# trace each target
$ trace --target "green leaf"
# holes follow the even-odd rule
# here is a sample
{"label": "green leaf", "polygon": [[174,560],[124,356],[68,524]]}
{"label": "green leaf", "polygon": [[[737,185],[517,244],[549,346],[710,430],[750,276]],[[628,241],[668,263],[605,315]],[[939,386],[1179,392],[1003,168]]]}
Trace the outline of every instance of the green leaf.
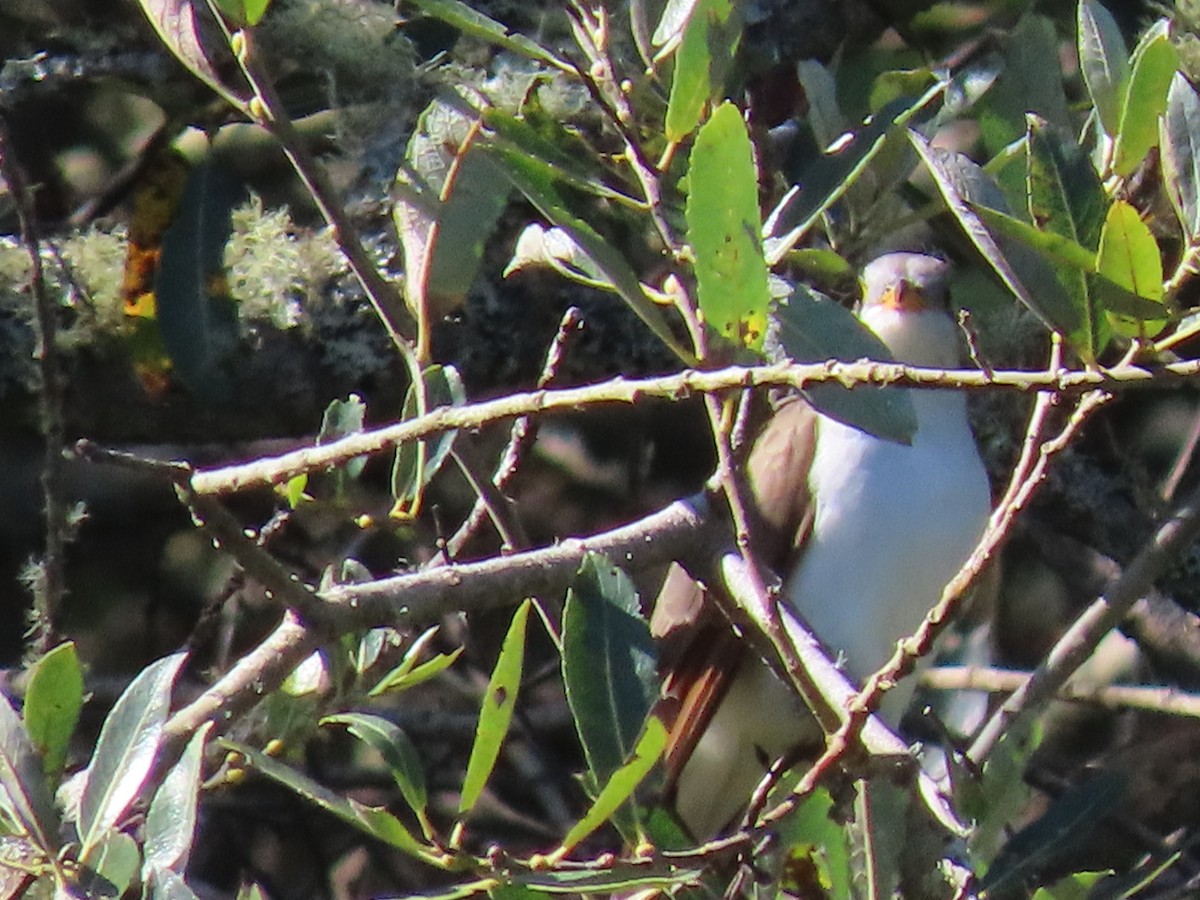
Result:
{"label": "green leaf", "polygon": [[575,215],[570,209],[558,188],[559,177],[554,168],[543,161],[508,147],[497,145],[489,149],[501,162],[505,174],[548,221],[565,231],[590,259],[619,295],[653,332],[686,364],[695,364],[696,358],[677,341],[662,316],[661,309],[648,299],[636,275],[623,256],[589,224]]}
{"label": "green leaf", "polygon": [[1001,849],[1009,828],[1029,802],[1031,790],[1023,778],[1027,763],[1042,739],[1041,726],[1034,720],[1020,722],[1003,736],[985,763],[980,778],[975,771],[964,771],[955,781],[955,800],[958,807],[974,824],[969,840],[970,856],[977,868],[985,870]]}
{"label": "green leaf", "polygon": [[27,838],[47,859],[55,859],[59,844],[59,818],[46,782],[40,758],[29,738],[20,718],[11,705],[7,697],[0,695],[0,810],[12,825],[24,831]]}
{"label": "green leaf", "polygon": [[145,826],[143,878],[148,879],[152,870],[175,870],[181,873],[186,867],[195,833],[205,745],[213,726],[213,722],[205,722],[191,737],[181,757],[169,771],[155,794],[148,811]]}
{"label": "green leaf", "polygon": [[567,854],[585,838],[610,819],[617,810],[633,793],[660,758],[666,747],[667,733],[664,724],[656,717],[649,717],[645,723],[645,728],[629,760],[614,772],[602,789],[585,816],[569,830],[555,856],[560,859]]}
{"label": "green leaf", "polygon": [[1078,872],[1061,879],[1052,885],[1039,888],[1034,892],[1032,900],[1086,900],[1093,895],[1093,889],[1097,883],[1111,875],[1112,871],[1101,871],[1099,872]]}
{"label": "green leaf", "polygon": [[206,162],[191,168],[179,209],[163,236],[160,263],[154,282],[158,321],[163,343],[171,359],[173,371],[183,385],[204,402],[219,404],[231,398],[232,386],[227,369],[238,338],[237,310],[234,301],[222,290],[213,288],[213,284],[223,284],[223,262],[225,247],[232,230],[232,211],[245,192],[235,177],[215,162]]}
{"label": "green leaf", "polygon": [[104,833],[99,840],[80,852],[80,864],[84,869],[80,880],[84,895],[90,897],[119,897],[125,894],[139,870],[140,856],[138,846],[132,837],[122,831],[111,830]]}
{"label": "green leaf", "polygon": [[160,40],[190,73],[206,85],[223,96],[233,97],[223,87],[224,78],[221,73],[234,62],[224,41],[211,39],[218,32],[210,10],[204,0],[138,0],[140,7]]}
{"label": "green leaf", "polygon": [[187,884],[182,875],[170,869],[151,869],[143,879],[148,889],[148,900],[198,900],[197,896]]}
{"label": "green leaf", "polygon": [[[424,490],[448,458],[458,431],[449,430],[430,438],[404,443],[397,448],[394,458],[391,479],[391,488],[395,503],[390,515],[394,517],[410,518],[419,512]],[[410,420],[422,413],[443,406],[462,406],[466,401],[465,390],[457,370],[452,366],[432,365],[423,370],[425,409],[420,409],[417,393],[411,385],[407,393],[402,414],[402,420]]]}
{"label": "green leaf", "polygon": [[1134,52],[1132,60],[1132,71],[1122,110],[1120,127],[1115,140],[1112,168],[1115,173],[1122,176],[1129,176],[1136,170],[1150,149],[1157,144],[1159,136],[1159,118],[1166,110],[1168,92],[1173,78],[1179,66],[1179,56],[1170,38],[1170,22],[1166,19],[1160,19],[1144,34]]}
{"label": "green leaf", "polygon": [[[780,845],[787,854],[788,862],[783,866],[784,879],[781,886],[791,895],[810,896],[849,897],[851,893],[850,851],[845,828],[832,819],[833,801],[827,789],[819,788],[802,800],[795,812],[784,819],[779,828]],[[797,876],[810,873],[816,877],[817,883],[796,881]]]}
{"label": "green leaf", "polygon": [[631,755],[648,713],[658,696],[655,646],[641,611],[636,589],[626,574],[599,555],[588,553],[567,595],[562,622],[562,666],[566,695],[595,784],[603,784]]}
{"label": "green leaf", "polygon": [[474,282],[481,262],[485,243],[507,203],[510,187],[496,170],[493,160],[478,148],[479,127],[486,101],[462,87],[456,95],[436,98],[423,111],[407,147],[404,166],[397,173],[394,186],[394,218],[404,252],[406,302],[426,328],[461,305]]}
{"label": "green leaf", "polygon": [[399,665],[381,679],[369,692],[369,696],[375,697],[388,692],[399,692],[430,679],[446,669],[461,655],[463,648],[459,647],[449,654],[440,654],[418,666],[419,658],[439,630],[437,626],[433,626],[420,635],[407,650]]}
{"label": "green leaf", "polygon": [[91,761],[85,771],[79,806],[78,830],[84,853],[118,823],[140,791],[155,762],[170,704],[172,686],[187,657],[186,653],[177,653],[154,662],[141,671],[119,697],[103,723]]}
{"label": "green leaf", "polygon": [[801,188],[791,190],[767,219],[765,253],[768,265],[773,266],[795,247],[828,210],[843,197],[881,151],[889,136],[904,128],[910,120],[944,90],[944,85],[938,83],[915,101],[897,100],[869,118],[856,134],[834,152],[823,154],[801,174],[799,181]]}
{"label": "green leaf", "polygon": [[679,39],[690,18],[698,5],[699,0],[667,0],[651,39],[654,46],[661,47]]}
{"label": "green leaf", "polygon": [[347,713],[324,717],[321,721],[321,725],[342,725],[353,735],[379,753],[388,767],[406,802],[417,816],[427,834],[433,830],[426,816],[427,806],[427,792],[423,766],[416,748],[406,734],[394,723],[381,717],[362,713]]}
{"label": "green leaf", "polygon": [[70,740],[78,720],[84,697],[83,675],[73,642],[65,642],[49,651],[37,661],[32,673],[26,694],[23,712],[25,727],[42,760],[45,776],[56,782],[63,770]]}
{"label": "green leaf", "polygon": [[464,815],[470,812],[479,798],[494,767],[502,743],[508,732],[516,702],[522,677],[527,621],[532,602],[527,599],[518,608],[513,618],[483,698],[475,739],[469,759],[458,811]]}
{"label": "green leaf", "polygon": [[[366,406],[359,395],[351,393],[346,400],[334,399],[326,408],[323,414],[321,426],[316,439],[317,446],[330,443],[353,434],[361,433],[365,423]],[[351,479],[358,478],[366,462],[366,457],[357,457],[345,464],[345,470]],[[300,488],[301,493],[307,485],[306,481]]]}
{"label": "green leaf", "polygon": [[[770,343],[792,361],[804,363],[836,359],[846,363],[865,359],[888,362],[893,359],[886,345],[853,314],[835,302],[818,296],[799,285],[789,298],[776,306]],[[813,405],[824,414],[873,435],[902,444],[910,443],[917,427],[916,413],[908,390],[859,385],[851,389],[832,383],[807,385],[803,391]]]}
{"label": "green leaf", "polygon": [[688,178],[689,186],[686,209],[688,239],[694,253],[699,307],[707,324],[738,347],[760,350],[765,334],[768,299],[767,270],[762,251],[756,173],[751,143],[740,113],[732,103],[722,104],[699,131],[691,153]]}
{"label": "green leaf", "polygon": [[[1088,156],[1069,136],[1031,116],[1029,120],[1028,157],[1029,210],[1032,220],[1040,229],[1058,234],[1093,252],[1098,249],[1107,203],[1106,195]],[[1080,327],[1066,334],[1074,349],[1086,361],[1091,361],[1104,349],[1110,337],[1110,327],[1099,298],[1093,290],[1086,274],[1075,267],[1053,263],[1057,279],[1071,299],[1081,323]]]}
{"label": "green leaf", "polygon": [[1026,877],[1047,865],[1084,841],[1099,822],[1115,808],[1122,798],[1128,783],[1127,774],[1107,771],[1071,788],[1064,794],[1054,800],[1042,816],[1013,835],[979,884],[978,889],[999,896],[1004,888],[1022,884]]}
{"label": "green leaf", "polygon": [[[1161,258],[1157,242],[1149,228],[1142,220],[1136,208],[1122,200],[1115,200],[1109,209],[1101,238],[1096,271],[1112,282],[1139,297],[1155,302],[1158,314],[1131,317],[1111,315],[1114,328],[1128,336],[1143,335],[1157,331],[1166,320],[1167,312],[1163,304],[1163,275]],[[1109,313],[1115,313],[1110,304]]]}
{"label": "green leaf", "polygon": [[1185,239],[1190,243],[1200,242],[1200,99],[1185,76],[1177,72],[1173,77],[1168,93],[1166,113],[1161,121],[1160,140],[1163,182],[1182,226]]}
{"label": "green leaf", "polygon": [[392,814],[381,808],[371,807],[337,794],[300,772],[275,759],[246,746],[221,738],[220,745],[245,757],[248,765],[356,829],[400,850],[430,863],[437,864],[441,857],[436,849],[421,842]]}
{"label": "green leaf", "polygon": [[706,105],[722,96],[742,32],[741,5],[728,0],[699,0],[687,19],[679,49],[675,57],[675,67],[666,111],[665,130],[668,141],[678,142],[692,132],[700,122]]}
{"label": "green leaf", "polygon": [[254,26],[260,22],[270,4],[270,0],[216,0],[218,8],[231,22],[235,27]]}
{"label": "green leaf", "polygon": [[1080,68],[1105,133],[1113,138],[1118,134],[1122,108],[1130,76],[1128,51],[1117,22],[1105,7],[1093,0],[1080,0],[1077,13],[1078,45]]}
{"label": "green leaf", "polygon": [[513,877],[513,883],[529,887],[541,893],[558,894],[609,894],[629,889],[646,888],[656,888],[665,889],[698,883],[702,870],[694,868],[678,868],[656,864],[618,867],[611,870],[580,870],[566,869],[521,873]]}
{"label": "green leaf", "polygon": [[[988,181],[986,173],[964,155],[944,152],[932,148],[923,137],[910,130],[909,136],[920,157],[933,176],[935,185],[952,215],[958,222],[964,233],[1005,286],[1052,331],[1071,335],[1082,329],[1082,317],[1062,289],[1052,267],[1037,252],[1017,241],[991,232],[972,204],[976,200],[987,204],[983,207],[1002,213],[1006,212],[1003,195],[993,183],[985,194],[977,185]],[[1037,287],[1036,293],[1029,286]]]}
{"label": "green leaf", "polygon": [[405,0],[428,15],[438,19],[467,35],[510,51],[533,59],[570,74],[575,74],[575,68],[555,55],[551,51],[525,36],[514,32],[501,23],[456,0]]}

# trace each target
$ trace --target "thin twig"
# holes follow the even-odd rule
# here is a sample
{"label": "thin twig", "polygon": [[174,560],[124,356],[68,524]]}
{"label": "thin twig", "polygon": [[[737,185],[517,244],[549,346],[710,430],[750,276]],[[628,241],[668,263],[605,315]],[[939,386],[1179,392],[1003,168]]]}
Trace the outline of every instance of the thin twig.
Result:
{"label": "thin twig", "polygon": [[41,477],[44,523],[44,545],[38,582],[32,591],[37,624],[29,650],[38,656],[52,648],[57,641],[58,616],[66,593],[65,548],[67,537],[67,505],[63,482],[63,468],[65,383],[58,340],[58,305],[50,295],[45,278],[41,254],[41,239],[24,171],[15,156],[6,118],[0,117],[0,170],[14,203],[23,242],[30,260],[30,286],[34,301],[35,358],[38,362],[41,385],[40,416],[44,447]]}
{"label": "thin twig", "polygon": [[[1091,687],[1076,685],[1069,681],[1058,690],[1057,699],[1095,704],[1112,709],[1138,709],[1175,716],[1200,718],[1200,694],[1189,693],[1168,685],[1108,685]],[[1030,672],[971,666],[940,666],[923,672],[921,684],[934,690],[953,691],[981,691],[991,693],[1010,693],[1020,688],[1030,676]]]}
{"label": "thin twig", "polygon": [[283,483],[300,473],[324,470],[357,457],[390,450],[402,443],[457,428],[476,428],[503,419],[597,405],[630,405],[648,396],[676,399],[691,395],[753,387],[783,386],[797,388],[828,382],[935,389],[952,388],[1027,393],[1049,389],[1065,395],[1094,389],[1106,392],[1175,386],[1200,376],[1200,359],[1152,368],[1125,363],[1112,368],[1051,371],[999,371],[989,374],[974,370],[933,369],[878,362],[796,364],[788,363],[750,367],[733,366],[709,371],[689,370],[671,375],[637,379],[618,378],[590,386],[533,391],[473,404],[439,408],[417,418],[354,434],[326,444],[244,464],[196,472],[191,485],[196,492],[221,494]]}

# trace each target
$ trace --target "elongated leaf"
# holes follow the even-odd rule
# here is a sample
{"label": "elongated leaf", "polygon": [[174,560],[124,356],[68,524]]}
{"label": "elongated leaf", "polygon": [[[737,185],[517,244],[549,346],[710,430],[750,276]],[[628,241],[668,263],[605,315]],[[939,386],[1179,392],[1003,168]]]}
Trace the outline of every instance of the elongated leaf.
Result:
{"label": "elongated leaf", "polygon": [[565,72],[574,73],[574,67],[559,58],[549,50],[527,37],[509,30],[506,26],[458,0],[405,0],[428,15],[445,22],[463,33],[502,48],[533,59]]}
{"label": "elongated leaf", "polygon": [[39,660],[33,670],[26,694],[23,714],[26,729],[42,759],[46,777],[57,781],[65,763],[68,746],[82,708],[84,686],[82,672],[73,642],[66,642],[52,649]]}
{"label": "elongated leaf", "polygon": [[915,101],[899,100],[889,104],[868,120],[852,138],[835,152],[824,155],[796,178],[802,188],[790,192],[768,218],[765,232],[768,237],[765,248],[768,265],[774,266],[802,239],[825,212],[843,197],[882,149],[889,135],[905,127],[912,118],[942,92],[944,85],[938,84]]}
{"label": "elongated leaf", "polygon": [[1000,60],[984,66],[998,68],[998,78],[980,99],[976,111],[988,154],[993,156],[1025,132],[1027,114],[1032,113],[1059,127],[1072,127],[1074,119],[1068,104],[1061,78],[1055,65],[1047,73],[1047,62],[1057,58],[1061,42],[1055,23],[1048,16],[1026,11],[1009,34],[1000,39]]}
{"label": "elongated leaf", "polygon": [[158,320],[163,343],[170,356],[175,375],[195,395],[208,403],[220,403],[228,399],[232,388],[226,369],[237,340],[237,313],[232,298],[211,286],[222,283],[224,249],[232,230],[232,211],[243,194],[243,186],[226,170],[212,161],[193,167],[174,220],[163,236],[161,262],[155,281]]}
{"label": "elongated leaf", "polygon": [[636,275],[623,256],[590,225],[572,212],[557,187],[558,176],[554,169],[543,161],[503,146],[495,146],[490,149],[502,162],[505,174],[547,220],[565,231],[604,275],[621,297],[652,331],[686,364],[695,364],[695,357],[678,342],[663,318],[661,310],[647,298]]}
{"label": "elongated leaf", "polygon": [[1132,71],[1122,110],[1120,128],[1117,134],[1113,154],[1113,172],[1126,177],[1135,171],[1151,148],[1158,142],[1159,118],[1166,110],[1168,91],[1179,64],[1179,55],[1170,39],[1168,19],[1160,19],[1141,38],[1132,58]]}
{"label": "elongated leaf", "polygon": [[934,149],[916,132],[910,131],[909,136],[920,157],[933,176],[936,187],[965,234],[1006,287],[1051,330],[1070,335],[1082,328],[1082,320],[1074,306],[1062,291],[1051,267],[1034,252],[1013,241],[1006,241],[992,234],[964,195],[963,189],[970,186],[973,178],[987,178],[978,166],[961,154],[944,153]]}
{"label": "elongated leaf", "polygon": [[462,87],[457,94],[435,98],[422,113],[405,153],[405,164],[397,174],[394,187],[394,218],[404,251],[405,267],[405,298],[412,312],[428,327],[462,305],[475,280],[487,240],[506,205],[511,188],[496,170],[493,160],[477,148],[476,141],[486,101]]}
{"label": "elongated leaf", "polygon": [[[1117,285],[1144,299],[1157,302],[1159,316],[1153,314],[1131,318],[1113,314],[1112,321],[1117,330],[1129,336],[1152,334],[1166,321],[1166,309],[1162,306],[1163,290],[1162,263],[1157,241],[1134,207],[1123,200],[1116,200],[1109,209],[1100,243],[1097,271]],[[1109,306],[1110,314],[1115,311]]]}
{"label": "elongated leaf", "polygon": [[694,252],[699,306],[707,324],[738,347],[760,350],[765,336],[768,300],[767,270],[762,251],[757,181],[752,148],[740,111],[730,103],[722,104],[699,131],[690,156],[688,197],[685,211],[689,241]]}
{"label": "elongated leaf", "polygon": [[223,79],[218,70],[229,67],[223,65],[232,59],[204,0],[138,0],[140,7],[162,43],[198,79],[215,91],[224,94]]}
{"label": "elongated leaf", "polygon": [[352,799],[340,796],[302,773],[273,758],[238,743],[221,739],[220,745],[245,757],[248,765],[349,825],[389,845],[426,861],[435,861],[439,856],[433,847],[424,844],[405,828],[402,822],[384,809],[366,806]]}
{"label": "elongated leaf", "polygon": [[[446,461],[457,436],[457,430],[449,430],[429,439],[402,444],[397,448],[392,469],[391,486],[395,504],[390,515],[397,518],[411,518],[419,513],[424,490]],[[411,386],[405,400],[402,418],[406,421],[440,406],[462,406],[466,401],[465,389],[457,370],[452,366],[433,365],[423,371],[426,410],[420,410],[416,392]]]}
{"label": "elongated leaf", "polygon": [[[1032,221],[1041,229],[1058,234],[1093,252],[1098,249],[1107,202],[1103,188],[1087,155],[1069,136],[1031,116],[1027,141],[1028,157],[1029,208]],[[1057,279],[1071,299],[1082,326],[1067,335],[1073,347],[1085,361],[1091,361],[1105,347],[1110,336],[1110,328],[1101,300],[1093,290],[1087,275],[1074,267],[1055,263],[1054,267]]]}
{"label": "elongated leaf", "polygon": [[187,657],[184,652],[155,661],[140,672],[121,695],[104,721],[91,761],[85,772],[80,801],[78,828],[84,853],[120,820],[140,791],[155,761],[170,703],[172,686]]}
{"label": "elongated leaf", "polygon": [[483,699],[475,739],[469,759],[459,806],[460,815],[469,813],[477,801],[492,772],[502,744],[510,725],[519,690],[523,669],[527,621],[532,602],[526,599],[518,608],[514,615]]}
{"label": "elongated leaf", "polygon": [[5,696],[0,695],[0,808],[14,825],[24,831],[29,841],[47,858],[54,858],[58,848],[58,817],[44,777],[41,761],[19,717]]}
{"label": "elongated leaf", "polygon": [[1101,871],[1099,872],[1078,872],[1061,879],[1052,885],[1040,888],[1034,892],[1032,900],[1086,900],[1093,895],[1093,889],[1098,882],[1112,875],[1112,871]]}
{"label": "elongated leaf", "polygon": [[1173,77],[1168,93],[1166,113],[1161,121],[1160,141],[1163,182],[1181,223],[1185,238],[1192,243],[1200,241],[1200,99],[1185,76],[1177,72]]}
{"label": "elongated leaf", "polygon": [[668,0],[663,9],[662,14],[656,26],[651,39],[655,47],[661,47],[679,39],[690,18],[693,14],[700,0]]}
{"label": "elongated leaf", "polygon": [[187,884],[182,875],[169,869],[152,869],[145,877],[148,892],[149,900],[197,900],[197,896]]}
{"label": "elongated leaf", "polygon": [[[366,407],[359,395],[351,393],[346,400],[334,399],[325,409],[316,442],[319,446],[362,431],[365,423]],[[366,457],[358,457],[345,464],[345,472],[351,479],[359,477],[366,462]]]}
{"label": "elongated leaf", "polygon": [[151,871],[173,869],[181,873],[186,867],[194,837],[201,782],[204,750],[213,722],[206,722],[192,735],[183,754],[171,769],[156,792],[147,814],[145,829],[143,879],[149,879]]}
{"label": "elongated leaf", "polygon": [[[838,304],[798,286],[791,296],[777,305],[773,315],[773,328],[769,343],[769,353],[774,357],[780,354],[796,362],[817,362],[833,359],[851,363],[865,358],[888,363],[893,359],[886,345],[853,314]],[[917,427],[915,408],[907,391],[860,385],[852,389],[831,383],[812,385],[802,389],[812,404],[824,414],[878,437],[904,444],[910,443]]]}
{"label": "elongated leaf", "polygon": [[527,886],[541,893],[552,894],[581,894],[587,896],[595,894],[609,894],[633,888],[659,888],[664,889],[698,883],[703,870],[696,868],[679,868],[657,865],[651,866],[624,867],[613,870],[590,870],[567,869],[520,873],[513,878],[514,883]]}
{"label": "elongated leaf", "polygon": [[584,817],[569,830],[555,856],[561,858],[567,854],[581,841],[610,819],[617,810],[633,793],[660,758],[666,746],[667,736],[665,725],[656,716],[646,719],[645,728],[628,762],[614,772]]}
{"label": "elongated leaf", "polygon": [[1104,131],[1112,138],[1118,134],[1122,108],[1130,75],[1128,51],[1119,27],[1112,15],[1104,6],[1094,0],[1080,0],[1077,13],[1078,43],[1081,70]]}
{"label": "elongated leaf", "polygon": [[682,42],[677,53],[665,121],[666,136],[669,141],[678,142],[692,132],[700,122],[706,104],[719,98],[722,94],[741,35],[742,23],[740,5],[729,0],[698,0],[688,18],[683,31]]}
{"label": "elongated leaf", "polygon": [[140,856],[137,844],[131,836],[119,830],[111,830],[104,833],[99,841],[88,846],[81,854],[80,863],[84,870],[80,880],[86,896],[119,897],[124,895],[138,873]]}
{"label": "elongated leaf", "polygon": [[362,713],[346,713],[324,717],[321,721],[322,725],[342,725],[357,738],[378,752],[388,766],[405,800],[421,822],[423,827],[430,827],[426,817],[427,794],[424,770],[416,748],[406,734],[394,723],[381,717]]}
{"label": "elongated leaf", "polygon": [[658,694],[655,646],[641,613],[636,588],[624,573],[602,557],[588,553],[567,595],[562,622],[562,667],[566,693],[589,767],[597,785],[604,783],[631,755],[648,713]]}

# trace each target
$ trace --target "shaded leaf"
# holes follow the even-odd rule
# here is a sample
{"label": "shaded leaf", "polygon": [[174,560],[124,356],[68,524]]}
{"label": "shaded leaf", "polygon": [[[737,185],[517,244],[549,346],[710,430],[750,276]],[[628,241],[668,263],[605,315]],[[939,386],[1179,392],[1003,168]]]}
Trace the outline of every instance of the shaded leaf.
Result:
{"label": "shaded leaf", "polygon": [[503,278],[528,267],[547,266],[567,278],[592,287],[614,291],[613,285],[603,275],[591,260],[563,229],[555,228],[547,229],[538,223],[528,224],[518,238],[512,256],[503,273]]}
{"label": "shaded leaf", "polygon": [[[808,363],[834,359],[850,363],[864,359],[887,362],[894,360],[886,345],[855,316],[843,307],[800,286],[795,289],[790,298],[777,304],[772,317],[772,331],[768,342],[770,355],[776,356],[780,353],[795,362]],[[917,427],[915,408],[907,390],[863,385],[848,388],[830,382],[803,387],[804,394],[816,408],[826,415],[881,438],[905,444],[910,443]]]}
{"label": "shaded leaf", "polygon": [[502,744],[510,725],[519,690],[523,669],[527,619],[532,603],[526,599],[518,608],[512,620],[483,698],[477,729],[468,764],[459,805],[460,814],[469,813],[477,801],[492,772]]}
{"label": "shaded leaf", "polygon": [[195,900],[197,896],[188,885],[180,873],[167,869],[152,869],[146,874],[145,878],[150,900]]}
{"label": "shaded leaf", "polygon": [[9,821],[24,831],[27,838],[46,858],[52,859],[56,856],[58,847],[58,816],[44,777],[41,761],[18,715],[6,697],[0,694],[0,807]]}
{"label": "shaded leaf", "polygon": [[1134,52],[1132,60],[1132,70],[1122,110],[1120,128],[1115,139],[1112,168],[1117,175],[1126,176],[1132,174],[1142,162],[1150,148],[1156,145],[1159,135],[1159,118],[1166,110],[1168,91],[1179,64],[1178,53],[1170,39],[1168,19],[1160,19],[1144,34]]}
{"label": "shaded leaf", "polygon": [[1105,133],[1114,138],[1118,134],[1123,103],[1130,75],[1128,51],[1117,22],[1106,8],[1094,0],[1080,0],[1077,13],[1078,47],[1082,74]]}
{"label": "shaded leaf", "polygon": [[725,102],[713,114],[698,133],[690,157],[686,214],[689,242],[694,252],[699,307],[706,323],[738,347],[760,350],[765,336],[768,299],[767,270],[762,253],[757,180],[752,148],[741,114],[735,106]]}
{"label": "shaded leaf", "polygon": [[798,244],[825,212],[844,196],[882,149],[889,135],[902,128],[943,90],[940,84],[929,90],[915,101],[899,100],[888,105],[870,118],[848,141],[844,142],[833,152],[824,154],[802,172],[796,173],[795,180],[802,186],[789,192],[768,218],[765,229],[768,238],[764,248],[768,264],[773,266]]}
{"label": "shaded leaf", "polygon": [[177,653],[154,662],[141,671],[119,697],[103,723],[91,761],[85,772],[80,800],[78,829],[84,853],[120,820],[140,791],[155,761],[170,703],[172,686],[188,656],[184,653]]}
{"label": "shaded leaf", "polygon": [[722,96],[726,82],[741,35],[742,25],[740,5],[728,0],[698,0],[687,18],[675,62],[665,121],[665,130],[668,141],[678,142],[692,132],[700,122],[706,105]]}
{"label": "shaded leaf", "polygon": [[[316,440],[318,446],[329,443],[362,431],[365,423],[366,406],[359,395],[351,393],[345,400],[336,399],[330,402],[323,413],[321,425]],[[357,478],[366,464],[366,457],[357,457],[346,463],[344,468],[350,478]],[[306,483],[299,488],[302,492]]]}
{"label": "shaded leaf", "polygon": [[1181,223],[1185,238],[1192,243],[1200,241],[1200,99],[1185,76],[1178,72],[1173,76],[1167,99],[1167,109],[1160,125],[1160,139],[1163,182]]}
{"label": "shaded leaf", "polygon": [[428,330],[434,321],[460,307],[477,275],[485,244],[507,203],[510,187],[495,169],[493,161],[476,146],[485,100],[462,87],[457,95],[436,98],[423,111],[407,147],[404,165],[397,174],[394,186],[394,218],[405,255],[405,298],[412,311]]}
{"label": "shaded leaf", "polygon": [[557,186],[558,176],[553,168],[541,160],[503,146],[489,148],[501,160],[504,173],[548,221],[564,230],[589,258],[619,295],[666,346],[687,364],[695,364],[695,357],[679,343],[664,320],[660,309],[647,298],[635,273],[621,254],[590,225],[571,211]]}
{"label": "shaded leaf", "polygon": [[104,833],[98,841],[90,845],[81,852],[80,864],[85,871],[81,875],[80,881],[88,897],[120,897],[127,891],[139,871],[140,857],[138,845],[130,835],[118,830],[109,830]]}
{"label": "shaded leaf", "polygon": [[[398,518],[410,518],[419,514],[424,490],[448,458],[458,431],[449,430],[427,439],[420,439],[402,444],[397,448],[394,458],[391,479],[391,488],[395,503],[389,515]],[[402,414],[402,420],[409,420],[438,407],[463,405],[466,401],[465,389],[457,370],[452,366],[432,365],[423,370],[424,389],[424,410],[420,405],[417,393],[412,386],[408,389]]]}
{"label": "shaded leaf", "polygon": [[176,217],[163,235],[161,260],[154,286],[161,337],[179,381],[200,399],[210,403],[225,402],[233,390],[226,368],[238,338],[237,307],[224,286],[223,262],[225,246],[232,231],[232,213],[245,189],[226,169],[212,161],[192,167]]}
{"label": "shaded leaf", "polygon": [[300,772],[271,757],[238,743],[221,739],[220,745],[245,757],[248,765],[294,792],[301,797],[362,832],[398,849],[429,862],[435,862],[440,858],[435,848],[424,844],[411,834],[396,817],[382,808],[370,807],[337,794]]}
{"label": "shaded leaf", "polygon": [[428,629],[419,636],[406,651],[399,665],[381,679],[369,692],[369,696],[375,697],[387,692],[403,690],[430,679],[449,667],[464,650],[461,646],[449,654],[440,654],[422,664],[418,665],[420,657],[439,630],[437,625]]}
{"label": "shaded leaf", "polygon": [[[782,821],[779,828],[780,844],[789,860],[784,864],[782,886],[788,893],[798,896],[814,896],[849,897],[851,886],[850,851],[844,826],[834,821],[831,815],[834,803],[827,789],[819,788],[802,800],[794,812]],[[816,883],[796,880],[805,875],[816,875]]]}
{"label": "shaded leaf", "polygon": [[570,829],[553,856],[560,858],[566,855],[581,841],[610,819],[617,810],[633,793],[660,758],[666,746],[667,736],[665,725],[656,717],[650,717],[646,721],[644,730],[629,760],[614,772],[602,789],[585,816]]}
{"label": "shaded leaf", "polygon": [[56,781],[63,770],[70,741],[75,729],[84,700],[84,682],[74,643],[66,642],[52,649],[40,658],[33,669],[26,693],[23,714],[26,729],[42,760],[44,772],[49,779]]}
{"label": "shaded leaf", "polygon": [[602,557],[589,552],[567,594],[562,621],[562,669],[567,698],[595,784],[603,784],[630,757],[650,709],[658,696],[656,649],[641,611],[636,589],[625,573]]}
{"label": "shaded leaf", "polygon": [[526,36],[513,32],[506,26],[458,0],[404,0],[426,14],[442,21],[467,35],[530,58],[571,74],[575,71],[573,66],[562,60],[546,48]]}
{"label": "shaded leaf", "polygon": [[148,879],[154,870],[175,870],[182,873],[187,864],[195,831],[205,745],[213,726],[213,722],[205,722],[191,737],[183,754],[167,774],[150,804],[145,823],[143,878]]}
{"label": "shaded leaf", "polygon": [[1098,882],[1112,874],[1109,870],[1100,872],[1083,872],[1075,873],[1059,880],[1052,885],[1039,888],[1033,893],[1032,900],[1086,900],[1093,895],[1092,890]]}
{"label": "shaded leaf", "polygon": [[390,771],[405,800],[428,833],[431,829],[426,816],[427,796],[424,768],[416,748],[406,734],[394,723],[381,717],[362,713],[345,713],[326,717],[321,720],[322,725],[340,725],[380,754]]}
{"label": "shaded leaf", "polygon": [[140,7],[159,39],[192,75],[217,92],[224,94],[223,79],[218,68],[229,69],[233,60],[204,0],[138,0]]}

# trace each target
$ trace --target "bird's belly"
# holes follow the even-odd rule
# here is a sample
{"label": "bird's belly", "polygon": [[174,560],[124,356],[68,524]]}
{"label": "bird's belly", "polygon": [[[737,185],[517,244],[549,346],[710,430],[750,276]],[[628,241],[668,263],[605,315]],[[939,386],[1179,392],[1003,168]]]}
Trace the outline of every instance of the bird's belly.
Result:
{"label": "bird's belly", "polygon": [[854,434],[814,460],[813,481],[817,512],[813,532],[800,563],[786,585],[786,597],[831,651],[843,655],[847,671],[859,681],[883,665],[894,652],[896,642],[914,631],[973,549],[985,526],[990,504],[986,475],[968,432],[962,440],[918,443],[909,448]]}

